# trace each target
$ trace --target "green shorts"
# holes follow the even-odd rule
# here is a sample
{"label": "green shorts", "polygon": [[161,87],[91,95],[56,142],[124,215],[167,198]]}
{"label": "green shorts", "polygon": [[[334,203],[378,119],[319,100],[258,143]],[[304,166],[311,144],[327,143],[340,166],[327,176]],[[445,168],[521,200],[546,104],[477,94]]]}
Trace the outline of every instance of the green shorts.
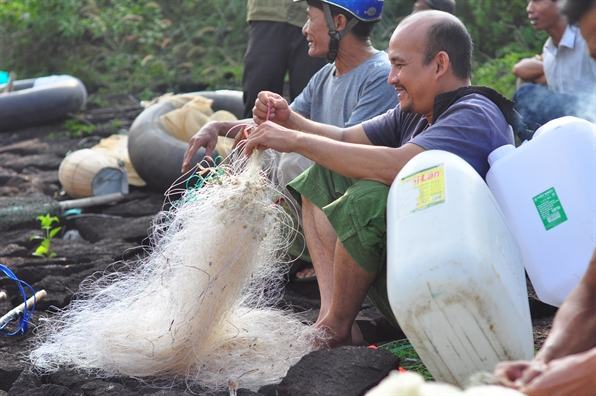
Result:
{"label": "green shorts", "polygon": [[347,178],[315,164],[289,183],[288,188],[300,202],[302,195],[324,212],[336,232],[338,239],[357,264],[366,271],[378,274],[368,294],[370,298],[381,312],[392,324],[397,325],[388,301],[386,287],[386,208],[389,186],[379,182],[368,180],[360,180]]}

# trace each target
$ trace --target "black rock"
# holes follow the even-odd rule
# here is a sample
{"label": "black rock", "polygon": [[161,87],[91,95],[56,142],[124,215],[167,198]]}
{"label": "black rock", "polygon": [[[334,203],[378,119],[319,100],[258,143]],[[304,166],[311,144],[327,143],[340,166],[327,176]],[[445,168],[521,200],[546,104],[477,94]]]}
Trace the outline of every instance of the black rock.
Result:
{"label": "black rock", "polygon": [[[38,390],[43,385],[40,378],[36,375],[27,370],[23,370],[15,381],[10,388],[8,392],[9,395],[19,396],[23,395],[32,394],[36,393],[27,393]],[[41,393],[37,393],[37,394],[41,395]]]}
{"label": "black rock", "polygon": [[83,395],[83,393],[75,392],[66,387],[54,384],[44,384],[39,387],[35,388],[21,390],[18,392],[9,391],[9,395],[30,396],[68,396]]}
{"label": "black rock", "polygon": [[133,219],[116,216],[101,214],[84,214],[72,219],[74,223],[74,228],[78,230],[83,238],[90,242],[96,242],[105,239],[118,239],[140,243],[147,237],[153,216],[145,216]]}
{"label": "black rock", "polygon": [[0,351],[0,360],[2,363],[0,366],[0,390],[7,391],[9,390],[11,386],[21,373],[23,371],[24,365],[15,354],[15,348],[2,348]]}
{"label": "black rock", "polygon": [[328,395],[357,396],[361,395],[374,386],[392,370],[398,367],[399,359],[388,351],[379,349],[371,349],[364,347],[341,347],[337,349],[316,351],[305,356],[295,365],[291,367],[282,382],[276,386],[265,386],[258,391],[264,395],[289,396],[313,396]]}
{"label": "black rock", "polygon": [[5,153],[0,155],[0,161],[3,165],[3,167],[19,172],[27,173],[31,171],[30,168],[34,168],[40,170],[58,169],[59,166],[63,158],[60,157],[54,154],[38,154],[25,156],[21,156],[12,154]]}
{"label": "black rock", "polygon": [[102,213],[116,216],[129,217],[134,217],[153,216],[161,210],[164,198],[162,194],[148,192],[132,191],[124,201],[103,210]]}

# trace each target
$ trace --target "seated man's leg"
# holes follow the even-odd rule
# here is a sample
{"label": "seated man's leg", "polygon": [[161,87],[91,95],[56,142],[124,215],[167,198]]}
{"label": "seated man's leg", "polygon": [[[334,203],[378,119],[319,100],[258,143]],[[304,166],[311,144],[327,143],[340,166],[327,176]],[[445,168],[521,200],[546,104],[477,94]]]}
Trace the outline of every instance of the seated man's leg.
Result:
{"label": "seated man's leg", "polygon": [[[357,328],[352,325],[370,286],[375,277],[375,273],[369,273],[365,271],[352,259],[343,246],[338,240],[334,230],[324,212],[303,196],[303,217],[306,241],[308,246],[314,253],[312,260],[316,274],[321,296],[321,305],[316,325],[325,327],[331,338],[325,345],[332,346],[362,342],[362,336]],[[349,295],[344,292],[350,290]]]}
{"label": "seated man's leg", "polygon": [[376,277],[377,272],[368,272],[353,259],[338,239],[336,243],[333,264],[333,290],[330,306],[325,315],[317,323],[327,334],[329,338],[325,340],[326,346],[333,347],[352,344],[352,326],[366,296]]}
{"label": "seated man's leg", "polygon": [[577,104],[577,98],[570,95],[557,93],[540,84],[523,84],[516,92],[513,99],[516,108],[522,116],[528,128],[532,130],[536,130],[540,126],[551,120],[568,115],[575,115],[574,109]]}
{"label": "seated man's leg", "polygon": [[294,194],[294,198],[302,205],[302,222],[306,244],[317,276],[321,297],[321,306],[318,321],[322,318],[329,308],[333,291],[333,260],[336,241],[337,237],[335,231],[327,218],[320,208],[332,202],[342,195],[352,183],[350,179],[338,177],[324,168],[315,165],[308,169],[288,184],[288,190]]}
{"label": "seated man's leg", "polygon": [[385,232],[385,212],[388,187],[378,182],[348,179],[315,165],[288,185],[291,189],[301,193],[303,198],[303,218],[306,238],[321,291],[321,310],[317,325],[325,328],[329,335],[328,346],[334,346],[351,343],[350,330],[363,301],[378,272],[384,268]]}
{"label": "seated man's leg", "polygon": [[310,201],[304,197],[302,199],[302,217],[305,240],[310,254],[313,267],[315,271],[320,292],[321,304],[317,323],[328,312],[333,292],[333,259],[335,251],[336,237],[335,231],[322,211]]}

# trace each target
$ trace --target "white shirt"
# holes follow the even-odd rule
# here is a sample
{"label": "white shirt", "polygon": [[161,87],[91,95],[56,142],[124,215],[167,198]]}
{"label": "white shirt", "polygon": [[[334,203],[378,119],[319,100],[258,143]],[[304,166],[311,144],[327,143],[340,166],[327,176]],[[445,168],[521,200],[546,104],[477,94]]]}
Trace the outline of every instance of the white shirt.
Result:
{"label": "white shirt", "polygon": [[559,45],[555,46],[550,36],[543,47],[543,55],[544,71],[549,88],[557,92],[576,95],[581,93],[592,95],[596,95],[596,60],[592,59],[588,51],[586,43],[576,26],[567,25]]}

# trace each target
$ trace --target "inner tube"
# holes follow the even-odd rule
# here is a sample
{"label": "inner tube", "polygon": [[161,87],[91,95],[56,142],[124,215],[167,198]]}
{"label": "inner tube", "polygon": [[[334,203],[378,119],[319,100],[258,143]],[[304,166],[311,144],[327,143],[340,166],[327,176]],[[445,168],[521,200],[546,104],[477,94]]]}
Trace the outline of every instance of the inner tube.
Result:
{"label": "inner tube", "polygon": [[[137,172],[150,188],[163,192],[169,188],[173,182],[181,176],[180,171],[187,143],[173,137],[161,126],[160,117],[165,114],[177,108],[171,101],[163,101],[155,104],[144,110],[134,121],[129,131],[128,150],[130,159]],[[192,95],[200,95],[212,100],[212,111],[227,110],[241,120],[244,110],[242,91],[219,90],[189,93]],[[204,149],[200,149],[193,159],[193,164],[201,161],[204,155]]]}
{"label": "inner tube", "polygon": [[[84,84],[78,79],[72,76],[62,75],[15,81],[11,92],[0,94],[0,132],[9,131],[31,126],[40,125],[66,117],[70,113],[79,111],[86,104],[87,94]],[[0,89],[1,91],[6,84],[1,84]]]}

